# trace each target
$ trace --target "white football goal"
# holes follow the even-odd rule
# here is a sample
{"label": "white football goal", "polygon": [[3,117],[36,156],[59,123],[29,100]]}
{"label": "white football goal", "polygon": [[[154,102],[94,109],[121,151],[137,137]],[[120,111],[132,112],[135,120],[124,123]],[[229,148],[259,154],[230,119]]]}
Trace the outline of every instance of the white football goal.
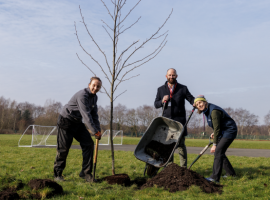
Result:
{"label": "white football goal", "polygon": [[[33,125],[29,125],[22,135],[18,142],[18,147],[28,147],[47,146],[57,146],[57,126],[47,126]],[[123,141],[123,131],[121,130],[113,130],[113,141],[114,145],[122,145]],[[99,140],[99,145],[109,145],[110,143],[110,130],[106,130],[102,135],[102,137],[100,141]]]}
{"label": "white football goal", "polygon": [[20,138],[18,144],[19,147],[26,147],[45,146],[56,146],[57,144],[57,126],[47,126],[33,125],[29,125]]}
{"label": "white football goal", "polygon": [[[121,130],[113,130],[113,144],[116,145],[122,145],[123,141],[123,131]],[[99,145],[109,145],[110,143],[110,130],[106,130],[102,135],[100,142],[99,140]]]}

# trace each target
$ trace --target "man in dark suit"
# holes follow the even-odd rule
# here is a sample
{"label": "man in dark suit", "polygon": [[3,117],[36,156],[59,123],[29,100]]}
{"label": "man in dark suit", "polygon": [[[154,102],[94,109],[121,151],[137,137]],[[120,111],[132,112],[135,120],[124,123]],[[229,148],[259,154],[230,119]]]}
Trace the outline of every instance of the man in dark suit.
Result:
{"label": "man in dark suit", "polygon": [[[180,122],[183,126],[186,122],[186,118],[185,101],[186,99],[192,106],[194,103],[194,98],[189,91],[187,87],[187,86],[181,84],[176,81],[177,77],[177,73],[175,69],[171,68],[167,72],[166,76],[167,80],[163,86],[159,87],[157,93],[156,98],[154,104],[156,108],[158,108],[162,107],[165,102],[166,102],[163,116],[174,120]],[[187,167],[187,152],[185,144],[185,137],[187,134],[187,129],[185,128],[184,132],[184,136],[179,143],[178,149],[180,157],[180,166],[183,167]]]}

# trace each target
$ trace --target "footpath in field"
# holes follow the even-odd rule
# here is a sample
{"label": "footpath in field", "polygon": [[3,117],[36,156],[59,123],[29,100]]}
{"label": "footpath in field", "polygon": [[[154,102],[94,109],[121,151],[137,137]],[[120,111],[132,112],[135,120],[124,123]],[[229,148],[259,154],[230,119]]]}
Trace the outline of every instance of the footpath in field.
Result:
{"label": "footpath in field", "polygon": [[[268,149],[246,149],[234,148],[230,148],[226,151],[226,155],[242,156],[253,157],[270,157],[270,150]],[[134,151],[136,147],[136,145],[115,145],[114,148],[114,150],[127,151]],[[190,154],[199,154],[203,148],[204,147],[187,147],[187,152]],[[110,145],[100,145],[99,148],[99,150],[110,150]],[[70,148],[76,149],[80,149],[82,148],[78,145],[72,145],[72,147]],[[214,155],[210,153],[210,149],[209,151],[206,151],[205,154],[209,154]],[[178,151],[174,152],[177,153],[177,152]]]}

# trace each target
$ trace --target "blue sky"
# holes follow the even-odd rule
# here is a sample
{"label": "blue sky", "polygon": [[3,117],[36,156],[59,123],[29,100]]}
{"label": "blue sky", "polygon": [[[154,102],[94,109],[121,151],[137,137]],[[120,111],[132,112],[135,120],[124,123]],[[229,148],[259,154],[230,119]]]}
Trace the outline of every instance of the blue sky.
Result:
{"label": "blue sky", "polygon": [[[127,89],[128,91],[116,100],[115,104],[120,103],[130,108],[134,108],[144,104],[153,105],[157,90],[165,81],[166,70],[172,67],[177,69],[179,76],[177,81],[187,86],[193,95],[204,94],[209,101],[222,107],[244,108],[261,117],[259,122],[263,123],[263,117],[269,112],[270,108],[267,103],[270,98],[269,59],[270,45],[270,0],[228,0],[224,1],[206,0],[183,1],[175,0],[166,1],[156,0],[143,0],[126,21],[126,27],[140,16],[141,20],[121,38],[120,47],[124,47],[136,40],[143,41],[153,33],[163,23],[173,7],[173,13],[163,30],[169,30],[168,41],[161,53],[153,60],[134,71],[133,75],[141,75],[122,84],[117,94]],[[103,58],[92,43],[80,21],[79,5],[80,5],[88,26],[95,39],[108,56],[111,64],[112,43],[102,28],[101,18],[112,25],[112,21],[102,3],[97,0],[80,1],[60,0],[56,1],[48,0],[8,0],[0,0],[0,71],[0,94],[7,98],[15,99],[19,102],[27,101],[39,105],[44,105],[46,99],[53,99],[65,104],[75,92],[86,87],[92,74],[77,58],[76,53],[103,79],[105,87],[109,87],[102,73],[96,64],[80,49],[75,35],[74,20],[77,24],[78,30],[81,41],[89,52],[104,65]],[[148,52],[156,48],[160,41],[153,41],[146,46],[134,59],[142,57]],[[109,98],[104,94],[99,94],[99,105],[109,105]],[[129,11],[134,2],[129,0],[125,12]],[[187,103],[187,109],[192,108]],[[105,0],[108,4],[112,1]]]}

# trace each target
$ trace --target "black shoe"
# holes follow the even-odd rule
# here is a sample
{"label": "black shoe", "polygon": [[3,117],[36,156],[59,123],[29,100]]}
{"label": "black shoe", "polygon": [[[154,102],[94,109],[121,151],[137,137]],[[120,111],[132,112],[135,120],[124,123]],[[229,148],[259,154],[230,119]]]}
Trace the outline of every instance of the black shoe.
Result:
{"label": "black shoe", "polygon": [[80,177],[84,179],[85,179],[85,174],[81,172],[79,175],[79,177]]}
{"label": "black shoe", "polygon": [[85,174],[85,177],[84,177],[87,182],[92,183],[93,181],[93,176],[90,174]]}
{"label": "black shoe", "polygon": [[63,177],[64,176],[58,176],[54,178],[54,181],[58,182],[62,182],[65,181]]}

